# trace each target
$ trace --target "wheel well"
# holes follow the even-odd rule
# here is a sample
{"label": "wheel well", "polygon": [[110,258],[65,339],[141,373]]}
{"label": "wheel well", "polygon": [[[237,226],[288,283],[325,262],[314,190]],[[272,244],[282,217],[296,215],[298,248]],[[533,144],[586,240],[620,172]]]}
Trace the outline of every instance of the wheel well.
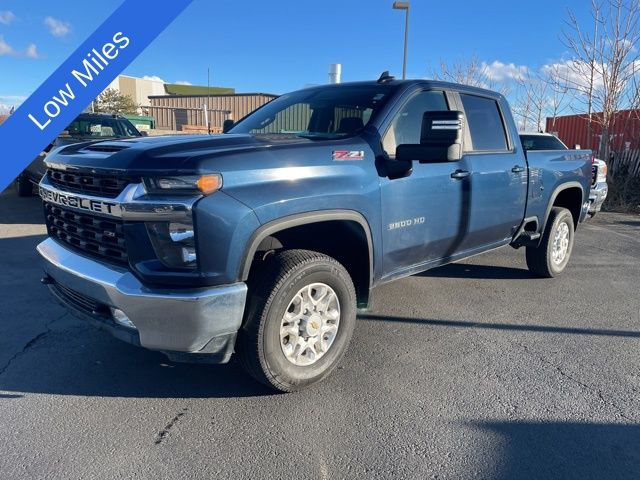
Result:
{"label": "wheel well", "polygon": [[347,220],[330,220],[296,226],[288,228],[272,233],[261,241],[256,250],[249,274],[251,276],[255,267],[272,252],[281,249],[304,249],[319,252],[332,257],[342,264],[349,273],[354,283],[359,308],[368,305],[369,296],[371,269],[370,250],[369,239],[362,225],[355,221]]}
{"label": "wheel well", "polygon": [[581,189],[577,187],[570,187],[560,192],[555,199],[553,203],[553,206],[566,208],[571,212],[574,223],[574,229],[577,228],[581,212],[583,195]]}

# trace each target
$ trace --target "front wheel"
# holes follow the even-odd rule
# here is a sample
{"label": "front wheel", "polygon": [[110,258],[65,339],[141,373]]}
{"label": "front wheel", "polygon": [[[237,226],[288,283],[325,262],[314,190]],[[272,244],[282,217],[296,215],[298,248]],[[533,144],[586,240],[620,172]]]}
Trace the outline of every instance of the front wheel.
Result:
{"label": "front wheel", "polygon": [[286,392],[294,391],[322,380],[336,367],[346,350],[354,329],[356,317],[356,297],[353,283],[346,269],[334,259],[320,253],[303,250],[287,250],[274,254],[261,265],[249,281],[249,300],[245,316],[245,321],[238,340],[238,352],[243,366],[257,380],[275,389]]}
{"label": "front wheel", "polygon": [[553,207],[550,214],[540,243],[538,247],[526,247],[526,260],[529,270],[536,275],[545,278],[551,278],[556,276],[562,272],[566,267],[568,263],[572,252],[575,232],[573,218],[571,213],[568,209],[559,207]]}

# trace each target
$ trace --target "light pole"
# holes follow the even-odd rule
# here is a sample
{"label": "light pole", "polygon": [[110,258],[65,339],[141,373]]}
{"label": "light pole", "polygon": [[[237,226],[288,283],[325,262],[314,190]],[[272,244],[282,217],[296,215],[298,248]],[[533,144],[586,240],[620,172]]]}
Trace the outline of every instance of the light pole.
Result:
{"label": "light pole", "polygon": [[408,39],[409,19],[409,12],[410,6],[409,2],[401,1],[394,1],[392,8],[398,10],[405,10],[405,33],[404,40],[403,63],[403,67],[402,80],[406,79],[406,72],[407,50]]}

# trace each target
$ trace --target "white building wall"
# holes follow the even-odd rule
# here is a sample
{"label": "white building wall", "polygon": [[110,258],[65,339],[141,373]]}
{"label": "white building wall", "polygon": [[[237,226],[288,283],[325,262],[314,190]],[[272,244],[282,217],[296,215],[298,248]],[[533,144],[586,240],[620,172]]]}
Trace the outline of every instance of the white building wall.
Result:
{"label": "white building wall", "polygon": [[122,75],[120,75],[111,82],[107,88],[110,88],[132,97],[138,105],[145,107],[150,105],[149,96],[160,95],[165,95],[164,83],[161,81],[152,80]]}
{"label": "white building wall", "polygon": [[150,106],[149,96],[165,95],[166,93],[163,82],[138,78],[136,78],[136,101],[139,105],[144,106]]}

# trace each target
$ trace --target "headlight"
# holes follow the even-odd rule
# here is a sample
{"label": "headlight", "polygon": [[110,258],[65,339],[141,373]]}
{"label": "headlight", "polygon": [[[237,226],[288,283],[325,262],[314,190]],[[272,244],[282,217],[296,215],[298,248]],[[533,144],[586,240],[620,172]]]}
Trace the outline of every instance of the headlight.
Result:
{"label": "headlight", "polygon": [[218,174],[210,174],[206,175],[174,176],[154,177],[150,177],[142,179],[148,191],[152,193],[197,194],[201,194],[208,195],[218,190],[222,187],[222,177]]}
{"label": "headlight", "polygon": [[155,251],[157,257],[164,265],[170,268],[182,268],[195,269],[197,266],[197,256],[195,242],[194,228],[192,223],[180,222],[155,222],[146,224],[148,233]]}
{"label": "headlight", "polygon": [[606,164],[605,165],[601,165],[598,169],[597,177],[596,181],[597,183],[601,183],[606,182],[608,168]]}

